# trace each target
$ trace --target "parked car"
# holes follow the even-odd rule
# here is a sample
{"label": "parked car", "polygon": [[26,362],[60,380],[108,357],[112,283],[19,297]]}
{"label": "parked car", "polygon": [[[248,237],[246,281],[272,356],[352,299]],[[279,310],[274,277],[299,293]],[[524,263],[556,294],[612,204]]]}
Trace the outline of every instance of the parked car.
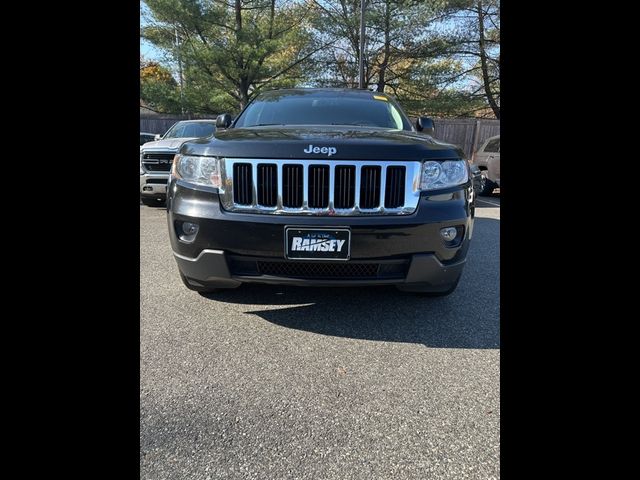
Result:
{"label": "parked car", "polygon": [[496,187],[500,187],[500,134],[487,139],[475,153],[472,164],[476,165],[482,174],[482,178],[479,190],[479,194],[484,196],[491,195]]}
{"label": "parked car", "polygon": [[484,177],[481,171],[477,165],[470,163],[470,173],[472,181],[473,189],[473,196],[474,194],[473,201],[475,198],[484,187],[485,183]]}
{"label": "parked car", "polygon": [[253,283],[323,286],[395,285],[399,290],[446,296],[454,291],[463,272],[474,223],[470,166],[461,148],[433,139],[433,120],[421,116],[413,126],[395,99],[386,93],[352,89],[290,89],[259,93],[234,122],[227,113],[217,117],[217,130],[212,137],[185,142],[176,156],[167,194],[168,229],[170,241],[181,278],[187,288],[203,293]]}
{"label": "parked car", "polygon": [[140,132],[140,146],[141,146],[145,143],[156,140],[155,139],[156,135],[151,133],[144,132]]}
{"label": "parked car", "polygon": [[211,136],[215,131],[215,120],[209,119],[207,120],[189,120],[176,122],[163,136],[155,135],[157,139],[146,143],[140,147],[140,199],[146,206],[160,206],[166,201],[166,189],[173,158],[184,142],[198,138]]}

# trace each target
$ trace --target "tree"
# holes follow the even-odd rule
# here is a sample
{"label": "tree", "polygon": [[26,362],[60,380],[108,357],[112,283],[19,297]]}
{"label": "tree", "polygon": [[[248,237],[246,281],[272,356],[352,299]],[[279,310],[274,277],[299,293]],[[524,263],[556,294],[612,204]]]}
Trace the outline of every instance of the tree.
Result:
{"label": "tree", "polygon": [[[459,90],[459,85],[452,85],[451,79],[461,76],[463,65],[460,60],[451,57],[452,39],[442,27],[460,10],[456,2],[433,0],[427,2],[412,0],[368,0],[366,8],[366,36],[364,57],[365,71],[365,87],[394,94],[407,110],[413,114],[427,112],[431,115],[454,116],[465,114],[481,105],[475,98]],[[330,48],[318,55],[320,61],[316,64],[324,70],[318,72],[316,84],[329,86],[356,87],[358,82],[360,0],[309,0],[321,11],[315,24],[316,34],[325,42],[333,41]]]}
{"label": "tree", "polygon": [[488,108],[496,118],[500,119],[500,0],[458,0],[457,5],[460,11],[456,17],[456,30],[450,39],[452,45],[451,54],[459,59],[468,66],[466,72],[470,79],[470,85],[472,86],[471,97],[482,100],[484,109]]}
{"label": "tree", "polygon": [[177,87],[177,83],[169,70],[158,63],[146,61],[140,58],[140,98],[152,109],[162,113],[176,113],[180,112],[179,91]]}
{"label": "tree", "polygon": [[269,0],[213,0],[206,2],[195,0],[145,0],[151,14],[151,23],[142,29],[143,37],[181,61],[184,74],[184,99],[192,111],[210,112],[228,108],[234,111],[241,109],[261,90],[268,87],[293,86],[304,79],[304,69],[314,53],[321,49],[320,45],[315,44],[309,31],[310,11],[298,2]]}
{"label": "tree", "polygon": [[[174,108],[178,100],[183,110],[193,113],[237,112],[263,89],[302,86],[326,86],[356,88],[358,84],[360,0],[146,0],[149,23],[142,28],[142,36],[166,53],[162,64],[179,71],[173,77],[181,86],[166,85],[168,108]],[[364,0],[366,4],[366,33],[364,59],[366,88],[394,94],[411,114],[427,114],[437,116],[491,115],[500,118],[500,9],[499,0]],[[158,86],[144,95],[152,97],[161,93]]]}

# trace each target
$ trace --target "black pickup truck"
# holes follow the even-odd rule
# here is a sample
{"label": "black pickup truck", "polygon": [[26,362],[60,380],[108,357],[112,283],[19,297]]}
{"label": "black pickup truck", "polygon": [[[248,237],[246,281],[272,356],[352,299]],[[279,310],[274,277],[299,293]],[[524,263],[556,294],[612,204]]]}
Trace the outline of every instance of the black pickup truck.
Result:
{"label": "black pickup truck", "polygon": [[228,114],[218,116],[214,135],[185,143],[174,159],[167,194],[168,224],[171,244],[183,282],[189,289],[204,292],[237,287],[246,282],[318,286],[354,286],[392,284],[403,290],[443,296],[454,291],[462,274],[473,226],[474,196],[469,167],[460,148],[433,139],[433,121],[421,116],[414,127],[392,96],[383,93],[348,89],[293,89],[265,92],[252,101],[233,122]]}

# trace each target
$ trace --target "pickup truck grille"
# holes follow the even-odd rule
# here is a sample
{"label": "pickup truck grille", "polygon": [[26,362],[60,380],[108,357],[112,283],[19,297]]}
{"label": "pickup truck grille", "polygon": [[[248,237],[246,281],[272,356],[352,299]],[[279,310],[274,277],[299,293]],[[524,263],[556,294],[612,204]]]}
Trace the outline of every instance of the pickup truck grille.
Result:
{"label": "pickup truck grille", "polygon": [[400,215],[413,213],[416,209],[420,193],[418,189],[421,162],[365,161],[269,160],[250,159],[226,159],[223,163],[221,197],[223,208],[229,211],[274,214],[343,215]]}
{"label": "pickup truck grille", "polygon": [[142,162],[143,168],[151,172],[169,172],[171,169],[172,163],[175,153],[168,153],[150,152],[148,153],[143,153],[143,157]]}

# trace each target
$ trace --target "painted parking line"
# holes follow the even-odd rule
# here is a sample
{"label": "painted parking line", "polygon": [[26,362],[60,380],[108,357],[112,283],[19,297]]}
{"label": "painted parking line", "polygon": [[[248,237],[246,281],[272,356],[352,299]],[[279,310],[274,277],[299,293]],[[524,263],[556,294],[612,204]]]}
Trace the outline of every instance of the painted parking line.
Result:
{"label": "painted parking line", "polygon": [[500,207],[500,204],[498,203],[490,202],[486,200],[477,199],[477,200],[475,201],[484,203],[498,207]]}

